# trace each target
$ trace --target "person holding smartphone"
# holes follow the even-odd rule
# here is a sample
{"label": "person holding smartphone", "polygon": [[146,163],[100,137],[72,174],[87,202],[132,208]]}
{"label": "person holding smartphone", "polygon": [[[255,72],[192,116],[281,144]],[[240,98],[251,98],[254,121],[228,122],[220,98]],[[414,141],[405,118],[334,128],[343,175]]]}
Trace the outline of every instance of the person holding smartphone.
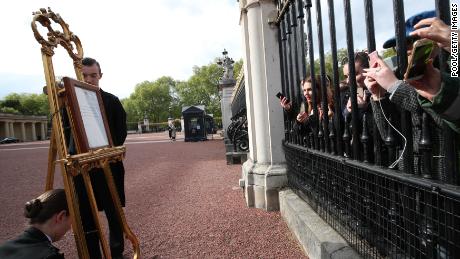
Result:
{"label": "person holding smartphone", "polygon": [[[440,74],[439,70],[433,67],[432,62],[429,62],[426,66],[426,77],[422,78],[421,82],[414,84],[415,89],[416,88],[419,95],[419,103],[424,107],[432,109],[441,116],[448,121],[450,127],[458,133],[460,133],[460,114],[459,110],[460,104],[460,96],[459,91],[460,79],[452,77],[448,74]],[[415,30],[410,33],[410,35],[432,40],[441,48],[451,53],[451,28],[438,18],[436,17],[423,19],[413,26]]]}
{"label": "person holding smartphone", "polygon": [[[302,85],[303,95],[307,103],[306,107],[303,102],[296,117],[297,121],[304,122],[309,115],[313,115],[313,104],[312,87],[311,78],[307,77],[306,79],[302,80],[301,85]],[[321,79],[320,75],[315,75],[316,100],[316,104],[320,113],[322,113],[321,102]],[[329,76],[326,74],[327,87],[326,85],[328,100],[327,102],[328,106],[328,115],[330,118],[333,114],[333,110],[332,93],[330,84],[331,80]],[[288,113],[292,113],[292,102],[286,97],[280,93],[278,93],[282,95],[276,96],[280,99],[280,103],[284,110],[288,112]]]}
{"label": "person holding smartphone", "polygon": [[[422,130],[421,124],[423,112],[428,114],[429,123],[434,126],[430,128],[432,153],[431,170],[435,178],[441,179],[446,172],[445,149],[445,141],[443,133],[443,119],[431,109],[426,109],[419,104],[417,90],[411,85],[418,81],[412,80],[411,84],[407,81],[399,80],[391,69],[378,55],[370,68],[364,69],[365,83],[367,87],[372,94],[371,103],[375,120],[377,124],[380,134],[384,141],[391,129],[388,122],[385,117],[390,118],[392,124],[396,129],[401,130],[400,119],[400,109],[411,112],[412,121],[412,137],[414,157],[414,174],[421,174],[423,164],[420,159],[421,156],[419,143],[421,138]],[[404,144],[402,138],[398,138],[399,140],[400,151],[402,151]],[[427,78],[432,69],[428,68],[422,78]],[[401,165],[398,169],[403,169]],[[433,78],[430,80],[437,80]]]}
{"label": "person holding smartphone", "polygon": [[[296,123],[294,128],[300,131],[304,134],[314,128],[318,127],[318,123],[323,117],[323,112],[321,106],[321,76],[316,74],[315,79],[316,103],[320,119],[315,117],[313,111],[313,98],[312,94],[313,88],[312,81],[311,77],[304,78],[301,83],[303,91],[303,95],[306,101],[306,105],[302,102],[300,106],[299,111],[294,111],[292,103],[288,98],[282,95],[278,96],[281,105],[286,112],[289,119],[293,120],[295,118]],[[328,116],[330,119],[333,115],[334,108],[333,104],[331,87],[331,81],[330,77],[326,74],[327,87],[326,85],[327,93]]]}
{"label": "person holding smartphone", "polygon": [[[356,93],[357,91],[357,96],[358,112],[360,120],[361,120],[364,113],[367,112],[369,105],[369,95],[366,91],[366,87],[364,83],[365,77],[361,75],[364,71],[363,69],[369,67],[368,54],[364,52],[357,52],[354,54],[355,68],[355,78],[357,86]],[[349,84],[349,77],[353,75],[349,75],[348,59],[345,59],[342,61],[343,65],[343,71],[347,84]],[[352,108],[351,103],[351,98],[349,98],[346,105],[343,111],[343,115],[345,119],[350,116]]]}
{"label": "person holding smartphone", "polygon": [[[423,65],[424,76],[419,80],[411,82],[410,86],[415,88],[418,94],[417,100],[419,104],[428,109],[432,109],[435,113],[439,114],[454,131],[460,133],[460,112],[458,112],[460,105],[460,99],[459,88],[460,82],[459,78],[454,78],[447,74],[441,74],[440,71],[433,66],[433,60],[429,60]],[[451,28],[436,16],[436,12],[433,10],[419,13],[411,17],[406,20],[406,38],[408,43],[408,53],[411,54],[414,40],[420,38],[431,40],[436,43],[439,47],[450,53],[451,51]],[[385,42],[383,46],[385,48],[393,47],[396,45],[394,37]],[[396,77],[390,79],[396,82]]]}

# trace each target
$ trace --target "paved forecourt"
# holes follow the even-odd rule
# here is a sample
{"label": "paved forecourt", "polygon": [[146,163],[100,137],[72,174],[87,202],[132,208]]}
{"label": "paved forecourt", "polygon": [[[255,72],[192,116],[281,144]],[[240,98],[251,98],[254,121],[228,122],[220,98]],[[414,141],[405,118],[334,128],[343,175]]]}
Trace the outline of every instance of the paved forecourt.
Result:
{"label": "paved forecourt", "polygon": [[[126,174],[125,179],[127,206],[125,210],[130,227],[140,240],[143,259],[157,256],[167,258],[182,258],[186,257],[205,258],[301,258],[305,257],[283,221],[279,212],[267,212],[257,209],[246,208],[242,190],[237,186],[241,173],[241,165],[226,165],[224,145],[214,134],[214,140],[202,142],[183,142],[183,135],[179,134],[176,142],[169,141],[167,132],[153,134],[129,135],[126,143],[127,155],[125,160]],[[0,243],[17,235],[28,225],[22,215],[24,203],[44,190],[49,141],[0,145],[0,229]],[[77,254],[72,233],[68,233],[64,239],[57,244],[68,258],[76,258]],[[62,178],[57,166],[55,182],[55,187],[62,187]],[[125,255],[131,256],[131,247],[128,240]],[[105,217],[101,217],[106,230]]]}

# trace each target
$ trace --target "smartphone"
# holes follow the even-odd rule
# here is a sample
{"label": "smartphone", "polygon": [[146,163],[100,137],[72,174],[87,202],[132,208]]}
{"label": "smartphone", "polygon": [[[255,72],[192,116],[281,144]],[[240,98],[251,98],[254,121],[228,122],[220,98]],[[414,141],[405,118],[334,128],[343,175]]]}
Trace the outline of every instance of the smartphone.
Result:
{"label": "smartphone", "polygon": [[[388,57],[384,59],[383,60],[388,67],[395,73],[396,73],[398,68],[397,63],[397,56],[391,56],[393,57]],[[376,50],[368,55],[369,57],[369,66],[370,68],[374,68],[378,67],[378,65],[377,58],[381,58],[378,54],[378,53]]]}
{"label": "smartphone", "polygon": [[410,80],[415,80],[420,79],[423,75],[425,71],[427,61],[431,58],[434,47],[433,41],[425,39],[420,39],[422,40],[417,40],[414,44],[411,57],[409,55],[409,61],[407,69],[403,79]]}
{"label": "smartphone", "polygon": [[[284,97],[286,97],[280,92],[279,91],[276,95],[276,97],[280,99],[280,100]],[[289,102],[289,100],[290,99],[286,98],[286,101]]]}
{"label": "smartphone", "polygon": [[378,52],[376,51],[374,51],[368,55],[369,59],[369,67],[372,68],[378,67],[377,66],[378,63],[377,60],[379,57]]}

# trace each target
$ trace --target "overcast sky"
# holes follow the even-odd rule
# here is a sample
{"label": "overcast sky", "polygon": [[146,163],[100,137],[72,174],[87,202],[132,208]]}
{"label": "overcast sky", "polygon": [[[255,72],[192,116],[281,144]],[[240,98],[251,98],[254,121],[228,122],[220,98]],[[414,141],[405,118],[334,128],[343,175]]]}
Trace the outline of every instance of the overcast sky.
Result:
{"label": "overcast sky", "polygon": [[[239,3],[235,0],[157,0],[107,1],[83,0],[77,1],[55,0],[19,0],[6,2],[0,19],[2,39],[0,43],[0,99],[12,92],[40,93],[45,84],[40,46],[33,36],[31,28],[32,12],[48,6],[61,15],[71,29],[81,39],[85,56],[95,57],[101,64],[104,75],[100,83],[102,88],[122,98],[128,97],[133,91],[136,84],[148,80],[155,80],[162,76],[169,76],[178,80],[187,80],[192,74],[193,65],[203,66],[208,64],[221,55],[222,50],[226,48],[233,59],[237,60],[242,57],[241,39],[239,21]],[[392,0],[374,0],[376,39],[379,49],[385,39],[394,34]],[[355,49],[366,47],[363,0],[352,0]],[[56,75],[74,76],[72,64],[63,48],[58,48],[53,61]],[[434,9],[434,0],[405,0],[406,18],[423,10]],[[346,46],[345,39],[343,13],[343,1],[335,0],[338,47]],[[325,46],[325,51],[329,50],[330,45],[327,18],[327,9],[326,0],[322,0]]]}

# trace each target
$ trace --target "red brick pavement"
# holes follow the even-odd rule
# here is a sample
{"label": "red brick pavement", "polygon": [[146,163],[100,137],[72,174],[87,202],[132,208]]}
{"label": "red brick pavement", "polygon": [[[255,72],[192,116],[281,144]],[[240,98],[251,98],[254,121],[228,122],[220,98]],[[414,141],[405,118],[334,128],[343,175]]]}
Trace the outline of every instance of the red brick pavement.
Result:
{"label": "red brick pavement", "polygon": [[[167,138],[167,133],[131,135],[127,139],[126,176],[126,190],[127,206],[125,210],[129,225],[140,241],[142,258],[164,258],[305,258],[281,217],[279,212],[267,212],[246,207],[242,190],[236,186],[241,174],[241,165],[226,166],[223,140],[212,140],[204,142],[184,143],[179,134],[177,142],[170,142]],[[46,142],[0,145],[0,228],[0,243],[15,236],[26,227],[26,222],[22,215],[22,207],[25,202],[42,191],[44,186],[48,151]],[[64,239],[57,244],[68,258],[77,258],[73,236],[69,232]],[[57,169],[56,187],[62,187],[62,180]],[[131,256],[130,245],[127,245],[126,256]]]}

